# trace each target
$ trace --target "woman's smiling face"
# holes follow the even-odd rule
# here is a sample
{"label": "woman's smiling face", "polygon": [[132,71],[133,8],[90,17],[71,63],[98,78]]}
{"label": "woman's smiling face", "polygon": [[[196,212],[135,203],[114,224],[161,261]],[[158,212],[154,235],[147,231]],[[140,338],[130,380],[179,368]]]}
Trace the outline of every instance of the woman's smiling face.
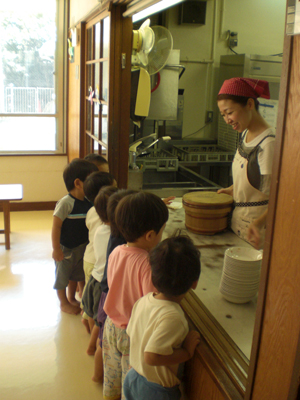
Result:
{"label": "woman's smiling face", "polygon": [[251,112],[252,107],[248,104],[244,106],[229,99],[218,100],[218,105],[221,115],[224,119],[227,124],[231,125],[233,129],[239,132],[243,132],[246,128],[247,129],[252,118],[252,110]]}

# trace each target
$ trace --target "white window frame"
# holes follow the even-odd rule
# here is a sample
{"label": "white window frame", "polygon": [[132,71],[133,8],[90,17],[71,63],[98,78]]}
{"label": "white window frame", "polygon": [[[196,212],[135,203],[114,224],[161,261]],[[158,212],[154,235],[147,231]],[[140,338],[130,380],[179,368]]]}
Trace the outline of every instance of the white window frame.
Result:
{"label": "white window frame", "polygon": [[39,150],[31,151],[20,150],[16,151],[12,150],[8,151],[0,151],[0,156],[15,155],[47,155],[66,154],[66,138],[67,94],[67,62],[68,58],[67,51],[67,32],[68,10],[68,2],[61,0],[56,0],[57,8],[57,30],[55,62],[55,82],[56,104],[56,114],[42,114],[0,113],[0,117],[10,118],[11,117],[31,117],[40,118],[51,117],[56,118],[56,150],[52,151]]}

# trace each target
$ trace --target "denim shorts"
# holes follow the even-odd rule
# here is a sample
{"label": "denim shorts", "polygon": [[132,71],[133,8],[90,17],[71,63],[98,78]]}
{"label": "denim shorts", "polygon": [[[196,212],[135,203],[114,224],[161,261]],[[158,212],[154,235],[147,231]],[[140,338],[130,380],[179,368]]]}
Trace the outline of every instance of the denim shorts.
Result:
{"label": "denim shorts", "polygon": [[123,392],[125,396],[126,400],[165,400],[180,400],[181,394],[179,387],[180,386],[176,386],[169,388],[164,387],[156,383],[150,382],[144,377],[136,372],[132,367],[126,375],[123,387]]}

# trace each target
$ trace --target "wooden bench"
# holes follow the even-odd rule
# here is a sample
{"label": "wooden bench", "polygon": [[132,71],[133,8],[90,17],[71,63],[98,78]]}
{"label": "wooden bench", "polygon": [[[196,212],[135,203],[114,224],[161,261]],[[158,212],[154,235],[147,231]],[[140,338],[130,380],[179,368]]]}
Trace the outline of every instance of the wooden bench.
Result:
{"label": "wooden bench", "polygon": [[0,233],[4,233],[5,237],[5,248],[10,250],[10,201],[15,201],[22,200],[23,196],[23,186],[20,184],[0,184],[0,201],[3,205],[4,223],[4,229],[0,231]]}

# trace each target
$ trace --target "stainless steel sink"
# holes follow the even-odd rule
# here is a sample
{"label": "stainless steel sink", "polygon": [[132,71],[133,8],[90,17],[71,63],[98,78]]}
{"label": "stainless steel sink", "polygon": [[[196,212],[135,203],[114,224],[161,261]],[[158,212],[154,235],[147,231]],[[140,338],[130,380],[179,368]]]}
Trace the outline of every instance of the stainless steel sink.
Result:
{"label": "stainless steel sink", "polygon": [[185,167],[179,166],[177,171],[160,171],[148,169],[143,172],[141,170],[133,171],[129,171],[129,176],[128,187],[132,189],[149,191],[156,194],[161,197],[175,196],[180,197],[184,194],[191,191],[206,190],[216,190],[221,186],[219,186],[200,175]]}

